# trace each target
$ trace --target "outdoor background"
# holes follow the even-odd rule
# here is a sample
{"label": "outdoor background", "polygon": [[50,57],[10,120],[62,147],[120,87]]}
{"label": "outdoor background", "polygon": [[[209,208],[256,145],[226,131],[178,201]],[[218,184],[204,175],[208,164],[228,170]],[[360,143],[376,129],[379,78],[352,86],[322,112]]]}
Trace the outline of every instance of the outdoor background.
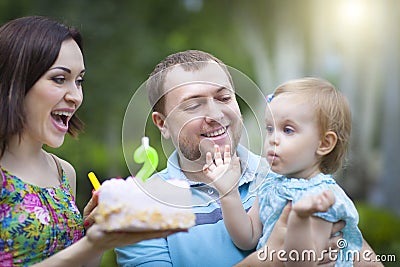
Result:
{"label": "outdoor background", "polygon": [[[200,49],[214,54],[228,65],[246,74],[257,84],[264,94],[270,93],[280,84],[289,79],[307,76],[317,76],[327,79],[337,86],[349,99],[353,114],[353,128],[350,153],[345,168],[338,173],[338,181],[355,202],[360,214],[360,227],[365,238],[378,254],[395,254],[400,262],[400,143],[398,139],[400,135],[400,1],[392,0],[259,0],[247,1],[231,0],[159,0],[133,1],[79,0],[60,1],[0,0],[0,23],[25,15],[41,15],[53,18],[78,28],[83,35],[86,70],[84,89],[84,102],[78,113],[80,117],[86,124],[86,130],[77,141],[68,137],[62,147],[56,150],[49,149],[73,164],[77,173],[77,204],[82,211],[91,194],[92,188],[87,177],[87,172],[94,171],[101,181],[111,177],[130,175],[123,155],[121,138],[123,117],[128,104],[136,89],[144,83],[157,63],[171,53],[188,49]],[[150,127],[151,144],[161,152],[159,135],[155,129]],[[110,251],[103,261],[103,266],[113,266],[114,258]],[[159,170],[165,167],[167,155],[161,155]],[[262,115],[264,108],[260,106],[251,110]],[[245,122],[248,110],[243,109]],[[142,131],[144,126],[138,124],[138,131]],[[148,116],[145,110],[140,116]],[[252,129],[247,129],[251,138]]]}

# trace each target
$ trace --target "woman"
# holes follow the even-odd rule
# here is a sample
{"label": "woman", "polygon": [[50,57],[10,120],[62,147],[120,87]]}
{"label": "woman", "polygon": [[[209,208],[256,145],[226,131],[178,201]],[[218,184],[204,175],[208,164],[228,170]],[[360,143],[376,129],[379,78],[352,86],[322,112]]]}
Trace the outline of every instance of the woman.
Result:
{"label": "woman", "polygon": [[[0,203],[1,230],[0,235],[0,266],[26,266],[41,262],[38,266],[74,266],[87,262],[98,263],[102,252],[113,247],[136,242],[144,239],[163,236],[167,233],[134,234],[105,233],[95,224],[84,238],[83,219],[75,203],[76,179],[75,171],[70,163],[44,150],[43,144],[54,148],[62,146],[66,132],[75,137],[84,126],[75,114],[83,99],[82,85],[85,72],[80,33],[75,29],[44,17],[33,16],[16,19],[7,23],[0,28],[0,187],[1,194]],[[88,216],[98,203],[95,196],[85,209],[84,216]]]}

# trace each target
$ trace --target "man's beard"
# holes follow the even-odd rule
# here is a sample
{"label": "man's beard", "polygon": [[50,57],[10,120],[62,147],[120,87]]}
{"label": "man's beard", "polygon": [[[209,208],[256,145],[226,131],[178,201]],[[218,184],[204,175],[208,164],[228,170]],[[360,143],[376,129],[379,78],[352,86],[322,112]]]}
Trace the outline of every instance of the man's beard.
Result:
{"label": "man's beard", "polygon": [[179,149],[182,155],[184,156],[186,160],[192,161],[196,161],[197,160],[201,157],[201,153],[198,147],[199,146],[194,145],[193,142],[192,142],[186,138],[181,138],[179,141]]}

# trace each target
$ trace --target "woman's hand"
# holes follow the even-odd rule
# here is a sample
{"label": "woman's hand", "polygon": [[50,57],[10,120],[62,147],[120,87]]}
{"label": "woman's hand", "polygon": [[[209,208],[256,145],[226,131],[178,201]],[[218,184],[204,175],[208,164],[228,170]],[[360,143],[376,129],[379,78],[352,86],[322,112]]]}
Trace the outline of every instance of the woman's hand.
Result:
{"label": "woman's hand", "polygon": [[126,232],[110,231],[110,232],[102,230],[100,226],[95,224],[87,230],[86,236],[94,248],[100,251],[105,251],[116,247],[123,246],[136,243],[145,240],[157,238],[166,238],[167,236],[177,232],[188,231],[186,230],[160,230],[141,232]]}
{"label": "woman's hand", "polygon": [[95,220],[95,211],[97,207],[98,203],[98,191],[93,191],[92,196],[92,197],[87,204],[84,209],[83,212],[84,226],[86,230],[92,225],[94,224]]}

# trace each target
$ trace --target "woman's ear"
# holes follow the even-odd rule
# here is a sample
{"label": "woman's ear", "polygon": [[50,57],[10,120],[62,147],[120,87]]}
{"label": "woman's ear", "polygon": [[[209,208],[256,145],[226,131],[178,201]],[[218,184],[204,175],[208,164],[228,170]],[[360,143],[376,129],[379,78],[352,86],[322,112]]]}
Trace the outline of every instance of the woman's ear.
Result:
{"label": "woman's ear", "polygon": [[325,133],[321,140],[318,148],[316,153],[321,156],[327,155],[328,154],[335,148],[337,141],[337,137],[336,133],[332,131],[329,131]]}
{"label": "woman's ear", "polygon": [[170,138],[170,134],[166,124],[165,122],[165,118],[163,114],[159,112],[153,112],[152,114],[152,118],[153,122],[157,127],[160,131],[162,135],[165,139],[169,139]]}

